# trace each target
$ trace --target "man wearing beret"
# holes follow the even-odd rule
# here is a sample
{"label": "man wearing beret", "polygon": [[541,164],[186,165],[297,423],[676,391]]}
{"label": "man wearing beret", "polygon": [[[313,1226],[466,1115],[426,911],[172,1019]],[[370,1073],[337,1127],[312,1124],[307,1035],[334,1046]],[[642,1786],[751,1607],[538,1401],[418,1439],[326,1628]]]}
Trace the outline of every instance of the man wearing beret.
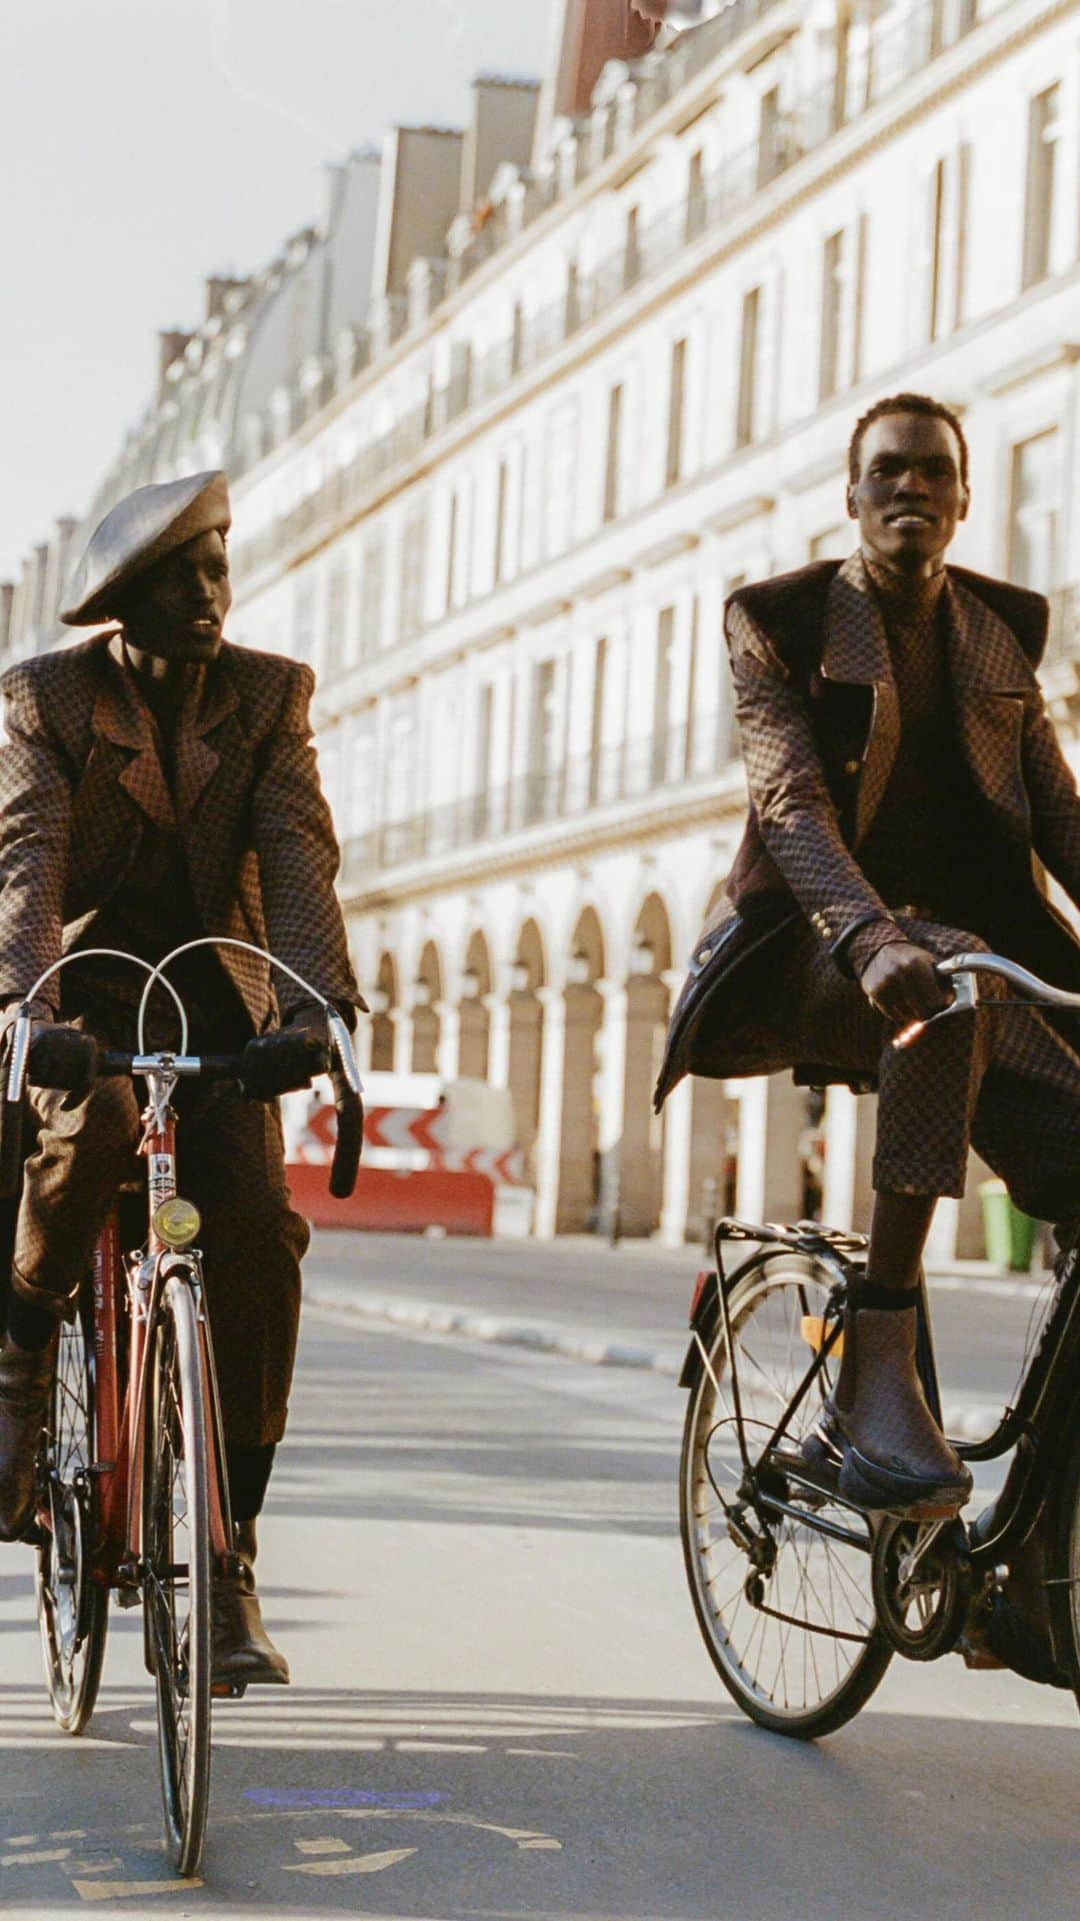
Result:
{"label": "man wearing beret", "polygon": [[[721,903],[700,936],[671,1026],[656,1103],[689,1071],[715,1078],[796,1069],[796,1078],[877,1083],[879,1100],[868,1267],[848,1306],[838,1378],[808,1453],[837,1463],[840,1490],[867,1508],[949,1511],[965,1502],[972,1480],[926,1405],[914,1359],[919,1265],[937,1197],[963,1195],[970,1143],[996,1169],[1023,1210],[1059,1225],[1059,1243],[1075,1245],[1080,1213],[1080,1068],[1076,1030],[1030,1006],[997,1012],[1003,983],[983,976],[980,1008],[931,1025],[912,1047],[892,1045],[905,1023],[928,1023],[952,998],[934,970],[937,959],[987,945],[1069,989],[1080,988],[1080,946],[1034,876],[1036,858],[1080,904],[1080,800],[1035,676],[1047,639],[1049,606],[1043,596],[949,564],[944,556],[969,503],[968,452],[960,420],[930,397],[902,394],[879,401],[856,425],[849,452],[848,514],[859,523],[860,549],[842,564],[824,561],[738,590],[724,617],[752,808]],[[1055,1678],[1047,1655],[1017,1625],[1002,1658],[1043,1679]],[[1033,1576],[1015,1598],[1040,1630],[1039,1547],[1032,1537]]]}
{"label": "man wearing beret", "polygon": [[[9,1027],[16,1004],[54,960],[94,948],[122,949],[154,964],[177,945],[206,936],[231,937],[273,952],[336,1003],[351,1026],[360,1001],[334,886],[339,850],[319,783],[308,713],[314,677],[305,665],[227,643],[229,502],[225,475],[215,471],[138,489],[112,510],[90,538],[63,621],[72,626],[113,626],[68,649],[20,662],[3,677],[5,742],[0,752],[0,997]],[[85,958],[52,978],[37,1006],[29,1061],[33,1130],[17,1217],[6,1336],[0,1355],[0,1539],[19,1539],[32,1514],[36,1444],[47,1403],[59,1319],[70,1315],[108,1210],[129,1172],[140,1131],[138,1103],[130,1080],[94,1078],[98,1046],[132,1048],[144,973],[113,959]],[[214,1681],[288,1681],[287,1663],[265,1634],[254,1584],[255,1526],[286,1417],[308,1228],[289,1204],[277,1107],[244,1099],[232,1088],[192,1085],[179,1090],[183,1187],[202,1213],[208,1304],[219,1370],[238,1573],[214,1580]],[[326,1065],[327,1029],[321,1009],[253,954],[203,947],[169,970],[189,1012],[193,1051],[245,1052],[248,1082],[269,1087]],[[176,1027],[163,994],[152,1005],[149,1046],[175,1045]]]}

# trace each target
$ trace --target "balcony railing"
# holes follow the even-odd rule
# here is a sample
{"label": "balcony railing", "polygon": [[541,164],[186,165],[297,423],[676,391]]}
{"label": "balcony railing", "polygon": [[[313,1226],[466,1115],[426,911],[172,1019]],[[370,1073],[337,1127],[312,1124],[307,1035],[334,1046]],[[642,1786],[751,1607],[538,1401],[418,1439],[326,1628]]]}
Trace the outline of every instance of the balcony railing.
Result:
{"label": "balcony railing", "polygon": [[[527,320],[516,341],[508,339],[477,358],[361,452],[295,508],[235,549],[234,568],[240,578],[274,561],[284,562],[358,508],[377,482],[419,454],[428,440],[455,420],[506,390],[514,380],[555,354],[579,330],[611,309],[628,291],[668,268],[697,237],[723,226],[782,174],[824,143],[839,127],[889,95],[972,28],[977,19],[971,0],[928,0],[870,39],[860,60],[851,56],[844,101],[838,100],[835,82],[811,94],[767,130],[768,176],[763,181],[761,137],[692,184],[690,192],[640,229],[632,251],[622,244],[572,287]],[[650,111],[686,83],[690,58],[703,66],[714,29],[720,45],[766,12],[776,0],[739,0],[694,34],[680,63],[678,42],[648,78]],[[487,259],[494,243],[486,232],[478,244]],[[470,270],[467,255],[458,264],[458,279]]]}
{"label": "balcony railing", "polygon": [[346,890],[359,888],[375,876],[419,862],[444,858],[539,826],[584,817],[593,812],[708,778],[732,763],[732,729],[729,713],[720,711],[606,749],[568,759],[561,767],[532,771],[509,782],[396,822],[386,822],[346,841],[343,849],[342,882]]}

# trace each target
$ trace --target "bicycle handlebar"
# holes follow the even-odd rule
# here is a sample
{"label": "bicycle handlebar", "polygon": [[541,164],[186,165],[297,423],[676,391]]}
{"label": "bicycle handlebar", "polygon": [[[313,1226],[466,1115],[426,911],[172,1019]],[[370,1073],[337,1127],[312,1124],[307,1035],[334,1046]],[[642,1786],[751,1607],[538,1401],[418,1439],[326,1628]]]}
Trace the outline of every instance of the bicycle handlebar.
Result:
{"label": "bicycle handlebar", "polygon": [[0,1199],[12,1198],[18,1190],[22,1164],[23,1101],[33,1018],[32,1004],[45,982],[70,962],[101,952],[132,963],[150,975],[139,1011],[140,1047],[144,1012],[150,990],[159,981],[173,999],[180,1014],[181,1046],[180,1054],[126,1054],[107,1049],[99,1055],[98,1077],[168,1071],[176,1075],[241,1081],[240,1055],[187,1055],[187,1016],[174,987],[162,971],[170,961],[194,946],[225,945],[258,954],[306,990],[326,1015],[331,1049],[330,1075],[337,1118],[337,1134],[329,1181],[331,1195],[346,1199],[354,1192],[362,1149],[364,1121],[363,1091],[349,1031],[338,1009],[290,967],[249,943],[209,937],[176,950],[155,968],[136,957],[114,950],[87,950],[64,957],[51,965],[30,990],[20,1006],[11,1033],[0,1112]]}
{"label": "bicycle handlebar", "polygon": [[946,1007],[924,1019],[910,1022],[892,1039],[893,1048],[904,1048],[916,1041],[929,1025],[963,1011],[972,1009],[979,1004],[977,977],[979,973],[994,975],[1006,981],[1032,1003],[1080,1012],[1080,994],[1054,986],[1019,964],[990,951],[974,950],[947,957],[935,963],[935,972],[943,982],[953,984],[954,998]]}

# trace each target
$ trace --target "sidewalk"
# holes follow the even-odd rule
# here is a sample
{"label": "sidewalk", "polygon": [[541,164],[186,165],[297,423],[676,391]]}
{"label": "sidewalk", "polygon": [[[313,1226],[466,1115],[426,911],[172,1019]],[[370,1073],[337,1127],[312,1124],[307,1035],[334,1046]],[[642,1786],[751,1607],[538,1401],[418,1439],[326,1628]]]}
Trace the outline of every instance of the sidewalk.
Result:
{"label": "sidewalk", "polygon": [[[391,1236],[321,1231],[314,1235],[305,1271],[305,1300],[324,1310],[400,1328],[519,1347],[593,1365],[643,1369],[677,1378],[688,1345],[687,1314],[695,1278],[705,1259],[698,1248],[665,1249],[648,1242],[626,1241],[614,1249],[591,1237],[564,1237],[554,1243]],[[931,1275],[939,1350],[956,1349],[959,1364],[966,1369],[972,1303],[995,1303],[994,1313],[984,1311],[979,1370],[988,1369],[991,1378],[972,1380],[945,1408],[952,1432],[972,1436],[986,1434],[1014,1380],[1022,1332],[1041,1277],[1008,1277],[986,1263],[955,1263]]]}

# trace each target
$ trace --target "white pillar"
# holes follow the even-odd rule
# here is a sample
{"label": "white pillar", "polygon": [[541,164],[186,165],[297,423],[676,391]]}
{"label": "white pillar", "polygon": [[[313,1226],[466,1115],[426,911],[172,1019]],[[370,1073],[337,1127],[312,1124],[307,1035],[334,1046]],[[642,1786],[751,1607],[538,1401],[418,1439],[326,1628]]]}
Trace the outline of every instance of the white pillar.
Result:
{"label": "white pillar", "polygon": [[510,1006],[507,998],[492,994],[484,999],[489,1021],[488,1058],[488,1081],[494,1088],[507,1088],[509,1084],[510,1054]]}
{"label": "white pillar", "polygon": [[554,1237],[557,1211],[562,1138],[562,1109],[566,1016],[565,996],[561,990],[544,988],[537,993],[544,1008],[539,1125],[536,1147],[537,1186],[535,1232],[538,1238],[549,1239]]}
{"label": "white pillar", "polygon": [[624,1125],[627,1031],[627,988],[604,980],[595,983],[604,1003],[600,1039],[601,1061],[599,1129],[599,1146],[602,1156],[617,1149],[622,1138]]}
{"label": "white pillar", "polygon": [[460,1030],[460,1009],[456,1004],[438,1002],[434,1010],[439,1020],[439,1034],[436,1056],[437,1071],[444,1081],[453,1082],[459,1078]]}
{"label": "white pillar", "polygon": [[413,1023],[411,1009],[403,1007],[391,1009],[390,1018],[395,1029],[394,1046],[394,1071],[407,1073],[411,1070],[412,1056]]}
{"label": "white pillar", "polygon": [[853,1226],[857,1123],[857,1098],[847,1086],[833,1085],[828,1088],[825,1125],[825,1153],[823,1207],[824,1222],[829,1226],[846,1230]]}
{"label": "white pillar", "polygon": [[739,1084],[738,1170],[737,1177],[736,1211],[739,1218],[748,1221],[760,1221],[764,1210],[768,1095],[768,1082],[766,1076],[747,1078]]}
{"label": "white pillar", "polygon": [[687,1075],[669,1095],[664,1108],[665,1121],[663,1175],[663,1201],[659,1238],[664,1246],[679,1247],[685,1245],[690,1194],[691,1147],[693,1116],[693,1082]]}

